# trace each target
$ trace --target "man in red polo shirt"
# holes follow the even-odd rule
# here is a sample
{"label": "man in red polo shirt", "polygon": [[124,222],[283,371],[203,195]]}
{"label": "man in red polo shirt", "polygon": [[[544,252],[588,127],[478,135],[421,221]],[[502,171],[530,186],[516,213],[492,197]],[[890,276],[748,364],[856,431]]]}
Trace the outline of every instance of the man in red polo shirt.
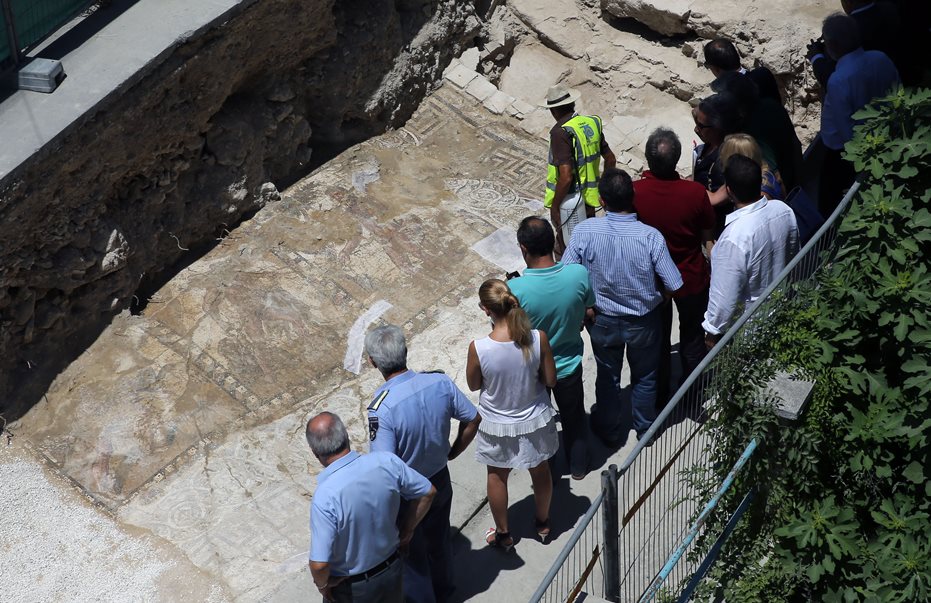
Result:
{"label": "man in red polo shirt", "polygon": [[[648,138],[645,153],[649,169],[639,181],[634,182],[636,212],[640,221],[659,230],[664,237],[669,251],[681,274],[684,284],[674,298],[679,317],[679,352],[682,369],[681,379],[685,379],[699,363],[707,352],[702,325],[703,316],[707,308],[710,277],[709,265],[702,251],[703,245],[712,238],[715,224],[715,215],[704,187],[693,181],[681,179],[675,169],[681,155],[681,144],[675,133],[668,129],[658,128]],[[658,377],[657,407],[662,408],[669,398],[672,315],[671,302],[667,301],[662,307],[663,331],[663,352]]]}

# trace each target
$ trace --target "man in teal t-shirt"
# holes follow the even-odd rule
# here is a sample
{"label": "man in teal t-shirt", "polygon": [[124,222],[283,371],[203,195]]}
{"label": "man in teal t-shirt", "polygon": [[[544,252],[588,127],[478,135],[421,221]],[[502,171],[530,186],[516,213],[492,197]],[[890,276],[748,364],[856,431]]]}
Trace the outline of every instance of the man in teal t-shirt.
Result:
{"label": "man in teal t-shirt", "polygon": [[581,480],[588,471],[587,419],[584,406],[584,392],[582,378],[582,356],[584,349],[581,330],[587,311],[596,304],[587,269],[579,264],[564,265],[553,258],[555,236],[549,222],[534,216],[523,219],[516,234],[527,268],[522,276],[509,280],[508,285],[529,316],[533,326],[547,334],[555,359],[557,371],[557,383],[552,392],[559,411],[563,430],[563,440],[572,478]]}

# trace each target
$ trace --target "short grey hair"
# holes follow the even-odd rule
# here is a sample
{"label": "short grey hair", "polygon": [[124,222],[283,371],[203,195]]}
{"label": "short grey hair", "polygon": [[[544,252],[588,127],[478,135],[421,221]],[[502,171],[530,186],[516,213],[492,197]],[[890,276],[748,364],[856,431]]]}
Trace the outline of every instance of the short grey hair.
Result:
{"label": "short grey hair", "polygon": [[398,326],[392,325],[385,325],[374,329],[367,333],[364,344],[366,354],[371,357],[382,374],[387,375],[407,369],[407,349],[404,334]]}
{"label": "short grey hair", "polygon": [[[313,453],[319,458],[326,458],[349,448],[350,444],[348,432],[344,424],[338,415],[325,410],[309,420],[305,433],[307,441]],[[312,430],[311,425],[317,417],[325,416],[331,419],[319,427]]]}
{"label": "short grey hair", "polygon": [[681,156],[681,142],[675,133],[667,128],[660,127],[654,130],[647,139],[645,155],[649,168],[656,176],[663,178],[672,177],[676,172],[676,166]]}

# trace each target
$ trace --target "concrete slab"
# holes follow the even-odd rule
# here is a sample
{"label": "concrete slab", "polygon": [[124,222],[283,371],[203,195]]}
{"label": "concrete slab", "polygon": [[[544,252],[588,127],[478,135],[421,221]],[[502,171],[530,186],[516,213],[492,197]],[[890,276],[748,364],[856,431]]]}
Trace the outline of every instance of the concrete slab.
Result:
{"label": "concrete slab", "polygon": [[500,91],[497,91],[485,100],[484,100],[483,104],[491,113],[498,115],[502,114],[515,100],[512,96]]}
{"label": "concrete slab", "polygon": [[474,79],[478,77],[478,73],[472,69],[457,60],[450,66],[444,74],[444,78],[448,81],[460,88],[466,88]]}
{"label": "concrete slab", "polygon": [[4,177],[30,156],[65,130],[78,122],[78,118],[122,85],[138,76],[144,67],[180,39],[221,17],[244,0],[212,0],[208,2],[190,2],[186,0],[161,0],[157,2],[137,2],[130,0],[118,0],[91,18],[105,20],[108,12],[121,14],[96,32],[93,36],[62,56],[53,57],[62,61],[67,77],[53,94],[24,91],[18,91],[0,103],[0,139],[18,142],[0,146],[0,178]]}
{"label": "concrete slab", "polygon": [[480,101],[484,101],[494,94],[498,92],[497,88],[483,76],[478,76],[470,82],[470,83],[466,88],[466,92],[477,100]]}
{"label": "concrete slab", "polygon": [[804,379],[795,374],[779,371],[766,385],[767,394],[776,398],[777,405],[776,410],[777,416],[791,422],[797,421],[804,412],[812,396],[815,382]]}

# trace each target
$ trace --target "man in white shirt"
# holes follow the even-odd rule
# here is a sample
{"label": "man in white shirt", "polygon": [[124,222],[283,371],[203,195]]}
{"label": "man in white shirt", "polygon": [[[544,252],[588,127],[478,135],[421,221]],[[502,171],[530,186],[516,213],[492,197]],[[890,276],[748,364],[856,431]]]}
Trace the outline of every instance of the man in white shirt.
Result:
{"label": "man in white shirt", "polygon": [[725,171],[725,184],[728,195],[735,204],[736,210],[727,216],[725,229],[714,246],[711,257],[711,280],[708,306],[702,326],[706,334],[705,340],[709,350],[718,341],[735,317],[738,306],[756,300],[799,250],[798,226],[793,211],[781,201],[767,199],[761,195],[761,165],[742,155],[734,155],[728,161]]}

